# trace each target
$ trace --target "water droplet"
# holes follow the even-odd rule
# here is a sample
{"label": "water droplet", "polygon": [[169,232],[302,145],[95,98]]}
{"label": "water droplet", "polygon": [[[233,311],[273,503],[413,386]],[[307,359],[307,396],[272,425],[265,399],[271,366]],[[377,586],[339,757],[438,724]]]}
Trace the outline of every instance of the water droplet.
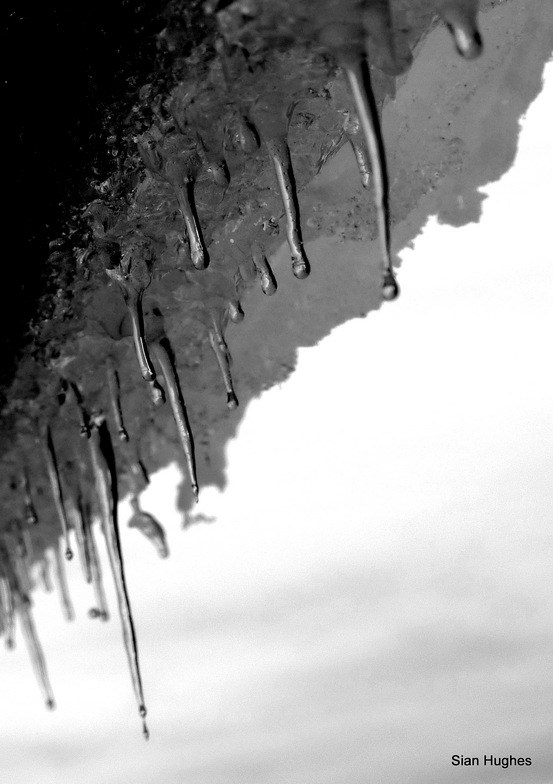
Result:
{"label": "water droplet", "polygon": [[392,272],[386,272],[383,278],[382,289],[382,295],[384,300],[388,301],[392,301],[396,299],[399,295],[400,291],[395,276]]}

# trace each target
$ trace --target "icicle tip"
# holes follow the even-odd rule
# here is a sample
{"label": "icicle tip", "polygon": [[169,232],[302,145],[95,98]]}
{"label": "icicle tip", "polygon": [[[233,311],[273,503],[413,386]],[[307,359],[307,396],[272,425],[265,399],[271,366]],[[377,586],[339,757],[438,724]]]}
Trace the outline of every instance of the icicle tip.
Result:
{"label": "icicle tip", "polygon": [[384,275],[382,285],[382,298],[387,301],[392,301],[398,298],[400,291],[399,287],[394,274],[390,271],[387,271]]}
{"label": "icicle tip", "polygon": [[230,392],[228,393],[227,394],[227,406],[229,410],[233,410],[237,408],[239,406],[239,402],[234,392]]}
{"label": "icicle tip", "polygon": [[307,258],[303,257],[304,258],[294,259],[292,263],[292,268],[294,276],[298,279],[303,279],[307,278],[310,274],[310,266]]}

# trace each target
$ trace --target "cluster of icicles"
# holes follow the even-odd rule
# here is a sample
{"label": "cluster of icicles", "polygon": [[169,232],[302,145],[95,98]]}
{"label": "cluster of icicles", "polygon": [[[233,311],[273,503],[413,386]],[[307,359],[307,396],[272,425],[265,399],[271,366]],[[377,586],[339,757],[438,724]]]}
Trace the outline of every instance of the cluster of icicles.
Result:
{"label": "cluster of icicles", "polygon": [[[30,530],[40,522],[33,499],[31,484],[26,470],[22,471],[20,488],[24,496],[24,522],[17,518],[12,519],[0,539],[0,634],[4,633],[6,647],[13,650],[15,643],[15,619],[18,618],[47,707],[53,710],[55,703],[44,657],[33,620],[31,593],[34,581],[31,571],[34,565],[44,589],[51,592],[50,565],[54,567],[64,615],[69,622],[75,617],[67,582],[64,559],[72,560],[73,552],[70,541],[70,517],[58,469],[58,462],[51,429],[48,425],[41,436],[43,454],[52,496],[62,531],[57,546],[48,547],[40,559],[35,559]],[[127,591],[117,516],[118,498],[116,468],[110,434],[105,417],[100,413],[84,417],[81,433],[88,441],[90,466],[92,470],[104,537],[115,588],[125,647],[134,690],[146,738],[150,735],[145,721],[146,711],[139,665],[136,637],[129,598]],[[80,492],[75,504],[71,504],[71,519],[85,580],[93,586],[96,605],[89,610],[89,617],[108,621],[109,615],[90,506]],[[141,509],[137,495],[133,494],[131,501],[133,513],[128,525],[141,531],[152,541],[161,557],[167,557],[169,553],[163,528],[155,518]]]}
{"label": "cluster of icicles", "polygon": [[[367,2],[363,52],[353,44],[361,38],[348,22],[329,23],[318,33],[319,40],[331,50],[344,70],[352,92],[368,154],[357,144],[353,145],[364,187],[373,187],[383,271],[382,298],[393,301],[399,293],[391,260],[387,181],[384,149],[367,64],[366,41],[380,33],[380,44],[394,61],[393,41],[389,34],[388,2]],[[87,438],[104,534],[117,595],[119,612],[131,676],[145,737],[149,737],[134,626],[126,585],[117,518],[117,478],[112,443],[105,416],[100,412],[88,413],[76,385],[72,386],[81,414],[81,434]],[[4,632],[8,649],[14,645],[14,617],[19,619],[48,708],[54,708],[54,699],[31,611],[29,565],[33,559],[28,527],[38,523],[28,477],[24,472],[21,483],[25,498],[25,525],[15,521],[0,541],[0,633]],[[240,145],[247,152],[264,140],[273,164],[285,211],[293,272],[298,279],[307,277],[310,270],[302,241],[289,151],[285,135],[265,135],[262,129],[254,129],[238,105]],[[172,185],[185,223],[192,262],[197,269],[205,269],[207,256],[192,201],[193,178],[183,157],[164,155],[150,137],[137,140],[142,157],[151,174]],[[142,375],[156,404],[164,403],[164,391],[158,383],[144,334],[141,306],[144,284],[131,268],[137,268],[136,244],[117,269],[107,271],[120,285],[130,314],[135,350]],[[165,389],[172,409],[196,501],[198,493],[193,441],[178,379],[165,336],[150,347],[165,381]],[[42,434],[45,462],[65,544],[52,552],[65,614],[71,620],[73,612],[67,589],[61,549],[70,560],[73,556],[69,541],[69,528],[51,430],[48,425]],[[459,54],[469,59],[478,55],[482,47],[476,21],[477,0],[457,2],[434,1],[450,31]],[[107,620],[108,614],[93,530],[85,505],[78,503],[73,525],[86,579],[94,585],[97,607],[90,611],[91,616]],[[238,405],[230,374],[227,347],[216,317],[210,329],[210,341],[223,375],[229,409]],[[134,517],[131,522],[152,540],[163,558],[168,554],[163,529],[153,517],[141,511],[136,495],[133,500]],[[129,437],[122,417],[116,367],[108,365],[107,380],[118,437],[125,442]],[[253,260],[265,295],[276,291],[276,280],[261,251],[255,248]],[[222,160],[210,160],[205,150],[200,156],[217,184],[226,187],[228,174]],[[239,321],[244,317],[238,304],[229,304],[230,320]],[[44,561],[40,572],[47,588],[49,580]],[[224,45],[220,53],[224,60]]]}

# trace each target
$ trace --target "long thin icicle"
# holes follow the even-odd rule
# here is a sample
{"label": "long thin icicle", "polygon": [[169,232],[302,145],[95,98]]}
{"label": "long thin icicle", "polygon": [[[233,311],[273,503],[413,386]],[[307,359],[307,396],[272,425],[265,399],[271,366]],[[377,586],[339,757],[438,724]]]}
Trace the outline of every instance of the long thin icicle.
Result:
{"label": "long thin icicle", "polygon": [[197,269],[201,270],[206,267],[206,262],[207,254],[205,250],[200,227],[194,211],[192,196],[193,182],[191,178],[185,176],[183,184],[173,183],[174,190],[180,210],[186,226],[190,249],[192,263]]}
{"label": "long thin icicle", "polygon": [[220,369],[227,395],[227,407],[232,410],[238,407],[239,403],[234,388],[231,374],[228,349],[221,332],[216,327],[214,318],[214,328],[208,331],[210,343]]}
{"label": "long thin icicle", "polygon": [[379,120],[372,91],[368,66],[364,59],[356,60],[348,58],[344,66],[369,153],[373,178],[374,200],[377,217],[378,233],[384,270],[382,286],[382,294],[385,300],[394,300],[400,294],[394,273],[390,249],[390,234],[388,196],[388,188],[385,156],[381,139]]}
{"label": "long thin icicle", "polygon": [[16,603],[16,609],[28,650],[30,659],[43,695],[46,707],[52,711],[55,707],[55,701],[52,688],[50,682],[45,657],[37,633],[32,614],[29,601],[19,597]]}
{"label": "long thin icicle", "polygon": [[103,529],[116,591],[124,641],[133,687],[139,710],[139,714],[143,721],[143,733],[145,738],[150,737],[145,719],[147,712],[143,692],[135,631],[126,583],[120,540],[117,515],[117,490],[113,451],[110,435],[103,416],[95,416],[93,420],[93,432],[89,442],[93,469],[103,520]]}
{"label": "long thin icicle", "polygon": [[88,415],[84,405],[83,397],[79,388],[76,383],[72,382],[71,381],[70,386],[76,406],[79,412],[80,428],[80,433],[81,437],[89,438],[90,434],[90,425]]}
{"label": "long thin icicle", "polygon": [[38,563],[38,574],[43,590],[48,593],[53,592],[54,588],[51,577],[50,570],[50,562],[45,551]]}
{"label": "long thin icicle", "polygon": [[32,583],[29,571],[29,563],[26,558],[22,557],[21,553],[16,552],[13,558],[14,563],[13,566],[16,571],[21,588],[25,594],[29,595],[32,589]]}
{"label": "long thin icicle", "polygon": [[109,357],[107,365],[107,375],[108,387],[112,412],[118,434],[119,440],[126,442],[130,439],[124,424],[123,415],[121,406],[119,377],[112,359]]}
{"label": "long thin icicle", "polygon": [[142,291],[137,292],[131,289],[126,297],[127,306],[131,320],[133,340],[136,354],[142,376],[146,381],[151,382],[155,377],[155,372],[149,358],[146,341],[144,334],[142,307],[142,301],[143,295]]}
{"label": "long thin icicle", "polygon": [[161,368],[165,381],[166,390],[172,410],[174,419],[187,464],[194,497],[197,503],[199,490],[196,472],[196,465],[193,439],[188,419],[185,405],[177,375],[174,370],[172,361],[164,345],[157,341],[153,346],[153,352]]}
{"label": "long thin icicle", "polygon": [[73,559],[73,554],[69,540],[68,523],[64,505],[61,484],[51,430],[47,425],[44,438],[44,452],[47,470],[53,497],[65,542],[65,557],[69,560]]}
{"label": "long thin icicle", "polygon": [[10,650],[15,647],[15,608],[19,597],[27,597],[21,585],[19,578],[8,549],[4,540],[0,540],[0,600],[2,604],[2,610],[6,620],[7,633],[5,642],[6,648]]}
{"label": "long thin icicle", "polygon": [[0,575],[0,603],[2,607],[2,613],[5,620],[6,631],[5,634],[5,645],[8,650],[12,650],[15,646],[15,623],[13,598],[9,582],[7,575]]}
{"label": "long thin icicle", "polygon": [[59,591],[62,610],[64,617],[67,621],[73,621],[75,618],[75,614],[69,591],[64,559],[62,553],[63,546],[60,539],[59,546],[53,546],[52,549],[53,560],[57,585]]}
{"label": "long thin icicle", "polygon": [[88,562],[89,562],[93,588],[97,606],[93,611],[89,611],[89,615],[95,618],[97,617],[104,621],[109,620],[109,612],[103,582],[102,572],[91,518],[88,510],[83,506],[82,510],[83,518],[83,531]]}
{"label": "long thin icicle", "polygon": [[89,585],[92,581],[90,558],[85,537],[85,527],[82,497],[79,495],[74,513],[74,526],[78,552],[82,570],[85,580]]}

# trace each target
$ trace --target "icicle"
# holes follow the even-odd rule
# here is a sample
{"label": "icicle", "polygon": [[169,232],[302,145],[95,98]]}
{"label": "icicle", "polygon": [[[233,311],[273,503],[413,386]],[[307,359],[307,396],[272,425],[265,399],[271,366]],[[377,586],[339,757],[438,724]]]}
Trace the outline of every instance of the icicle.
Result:
{"label": "icicle", "polygon": [[172,410],[174,419],[187,464],[193,492],[196,503],[198,500],[198,486],[195,460],[194,445],[184,401],[177,376],[173,367],[172,361],[164,345],[157,341],[154,345],[154,352],[163,374],[166,390]]}
{"label": "icicle", "polygon": [[55,708],[55,702],[53,693],[49,678],[45,659],[42,648],[37,633],[29,603],[20,598],[16,603],[16,607],[23,634],[27,645],[30,659],[43,695],[46,707],[51,710]]}
{"label": "icicle", "polygon": [[190,249],[192,263],[196,269],[203,270],[207,265],[207,254],[205,250],[201,233],[200,227],[193,208],[192,195],[193,182],[191,178],[186,176],[183,185],[173,184],[174,189],[181,213],[186,225],[187,233]]}
{"label": "icicle", "polygon": [[0,600],[2,605],[4,617],[6,618],[6,627],[7,631],[5,644],[7,649],[12,650],[15,646],[15,606],[18,596],[26,597],[13,564],[8,550],[4,541],[0,540]]}
{"label": "icicle", "polygon": [[9,651],[15,648],[15,630],[13,597],[7,576],[0,574],[0,604],[2,608],[2,613],[5,620],[6,631],[5,646]]}
{"label": "icicle", "polygon": [[63,546],[60,540],[58,547],[54,545],[51,549],[53,556],[54,567],[57,585],[59,592],[63,615],[67,621],[72,621],[76,618],[72,602],[70,597],[64,560],[62,552]]}
{"label": "icicle", "polygon": [[107,370],[107,378],[112,412],[120,441],[128,442],[129,437],[124,424],[120,398],[120,392],[119,377],[112,359],[108,357]]}
{"label": "icicle", "polygon": [[449,30],[458,53],[466,59],[474,59],[482,53],[483,47],[481,35],[478,29],[476,19],[478,8],[478,0],[463,0],[456,2],[449,0],[435,0],[436,9]]}
{"label": "icicle", "polygon": [[374,185],[374,200],[377,216],[378,231],[384,270],[383,274],[382,293],[384,299],[392,300],[398,297],[399,289],[394,274],[390,251],[390,235],[386,164],[382,141],[380,135],[378,116],[370,83],[369,68],[364,60],[354,61],[348,58],[344,65],[365,139],[368,148]]}
{"label": "icicle", "polygon": [[51,431],[47,425],[45,435],[45,444],[44,451],[46,463],[51,489],[66,545],[65,556],[70,561],[73,556],[69,541],[68,524],[64,505],[61,485],[53,441]]}
{"label": "icicle", "polygon": [[358,143],[351,135],[347,135],[355,156],[360,175],[362,186],[367,190],[370,186],[371,182],[370,165],[367,154],[363,146]]}
{"label": "icicle", "polygon": [[30,485],[27,468],[24,466],[21,476],[21,484],[24,494],[25,512],[24,510],[25,522],[30,526],[34,526],[39,522],[32,498]]}
{"label": "icicle", "polygon": [[142,304],[143,292],[141,291],[127,295],[127,305],[131,319],[133,338],[136,355],[142,376],[146,381],[150,382],[155,379],[155,371],[149,358],[143,326]]}
{"label": "icicle", "polygon": [[228,349],[225,342],[220,333],[213,329],[208,330],[210,343],[220,368],[227,396],[227,407],[231,410],[236,409],[239,404],[234,388],[230,368]]}
{"label": "icicle", "polygon": [[90,435],[90,426],[88,418],[88,414],[84,406],[82,395],[77,385],[71,381],[70,386],[79,412],[80,422],[80,436],[88,438]]}
{"label": "icicle", "polygon": [[[117,482],[112,443],[105,421],[101,415],[93,419],[93,432],[89,442],[94,476],[103,519],[102,525],[115,586],[125,646],[133,687],[139,710],[139,715],[144,719],[146,712],[138,656],[136,637],[129,598],[127,590],[117,517]],[[148,731],[144,721],[144,732]]]}
{"label": "icicle", "polygon": [[74,527],[80,563],[85,580],[89,585],[92,581],[92,577],[90,559],[90,555],[88,551],[85,535],[85,525],[82,498],[80,492],[79,494],[74,514]]}
{"label": "icicle", "polygon": [[85,541],[87,555],[90,566],[91,577],[97,606],[94,610],[93,615],[89,610],[89,617],[99,618],[105,621],[109,620],[109,614],[106,597],[103,585],[102,572],[95,540],[94,531],[88,510],[83,509],[83,530]]}
{"label": "icicle", "polygon": [[157,520],[151,515],[143,511],[140,507],[138,496],[133,496],[131,499],[131,505],[134,513],[128,523],[128,528],[135,528],[142,532],[154,545],[158,553],[161,558],[168,558],[169,551],[164,530]]}
{"label": "icicle", "polygon": [[16,571],[18,580],[22,590],[27,595],[31,594],[32,587],[32,582],[30,576],[28,562],[20,553],[16,552],[14,556],[14,562],[13,566]]}
{"label": "icicle", "polygon": [[264,294],[271,297],[277,290],[277,283],[275,278],[261,247],[257,242],[252,245],[252,258],[261,280],[261,287]]}
{"label": "icicle", "polygon": [[54,589],[50,574],[50,563],[45,554],[38,562],[38,570],[39,578],[41,582],[43,590],[48,593],[51,593]]}
{"label": "icicle", "polygon": [[[169,140],[161,149],[156,142],[145,134],[138,141],[139,151],[147,168],[157,177],[163,179],[171,184],[178,203],[181,214],[185,222],[187,235],[189,242],[192,263],[199,271],[207,266],[208,256],[203,240],[199,223],[195,214],[193,196],[194,175],[196,170],[200,168],[202,160],[196,152],[192,155],[188,154],[182,150],[181,142],[176,138]],[[178,118],[173,111],[175,123],[180,132],[184,131]]]}
{"label": "icicle", "polygon": [[287,227],[287,237],[291,252],[293,272],[296,278],[301,279],[306,278],[310,272],[310,267],[303,246],[299,221],[297,201],[289,148],[284,138],[273,138],[265,140],[273,162],[284,208]]}
{"label": "icicle", "polygon": [[131,275],[133,248],[124,251],[124,259],[121,263],[119,269],[106,269],[106,273],[119,284],[130,316],[133,340],[136,355],[142,377],[148,382],[155,379],[155,371],[149,357],[144,330],[142,304],[144,289],[149,285],[149,281],[134,282]]}

